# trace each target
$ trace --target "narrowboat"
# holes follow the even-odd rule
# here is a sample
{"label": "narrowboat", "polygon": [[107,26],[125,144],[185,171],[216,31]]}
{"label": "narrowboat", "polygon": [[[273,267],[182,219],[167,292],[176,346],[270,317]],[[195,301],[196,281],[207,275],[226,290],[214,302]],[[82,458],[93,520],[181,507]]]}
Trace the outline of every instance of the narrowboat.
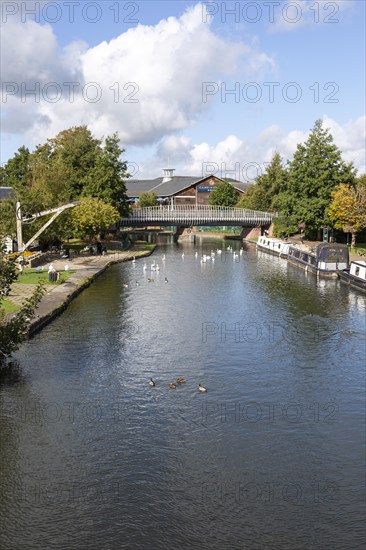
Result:
{"label": "narrowboat", "polygon": [[351,262],[349,269],[344,269],[339,271],[338,274],[341,281],[342,282],[360,290],[366,293],[366,261],[357,260]]}
{"label": "narrowboat", "polygon": [[288,262],[320,276],[337,278],[339,271],[349,268],[349,251],[347,245],[339,244],[321,243],[315,247],[312,252],[302,250],[293,246],[289,246],[288,257]]}
{"label": "narrowboat", "polygon": [[262,236],[258,238],[257,245],[257,249],[265,251],[271,254],[276,255],[282,257],[287,257],[289,248],[290,248],[291,244],[282,240],[274,238],[270,238],[266,236]]}

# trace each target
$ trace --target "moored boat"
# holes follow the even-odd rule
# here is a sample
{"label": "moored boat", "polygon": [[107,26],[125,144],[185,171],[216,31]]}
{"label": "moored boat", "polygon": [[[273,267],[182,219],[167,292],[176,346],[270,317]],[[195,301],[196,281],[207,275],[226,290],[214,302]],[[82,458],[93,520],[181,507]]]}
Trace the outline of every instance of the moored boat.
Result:
{"label": "moored boat", "polygon": [[341,270],[338,273],[340,279],[343,283],[347,284],[352,287],[356,288],[366,293],[366,261],[362,260],[355,260],[357,261],[352,261],[349,268]]}
{"label": "moored boat", "polygon": [[349,268],[349,253],[347,245],[339,244],[321,243],[315,248],[313,252],[301,249],[291,245],[288,252],[288,260],[291,264],[295,265],[320,276],[337,278],[339,271]]}
{"label": "moored boat", "polygon": [[291,244],[282,240],[274,238],[270,238],[266,236],[262,236],[258,238],[257,245],[257,249],[265,251],[271,254],[276,255],[282,257],[287,257],[289,248],[290,248]]}

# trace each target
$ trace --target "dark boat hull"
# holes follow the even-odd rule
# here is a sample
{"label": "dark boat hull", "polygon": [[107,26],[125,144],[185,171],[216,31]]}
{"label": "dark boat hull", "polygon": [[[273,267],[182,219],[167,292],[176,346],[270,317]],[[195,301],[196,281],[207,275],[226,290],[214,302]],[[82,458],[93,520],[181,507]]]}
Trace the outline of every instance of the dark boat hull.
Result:
{"label": "dark boat hull", "polygon": [[338,275],[342,283],[349,285],[349,286],[357,289],[362,291],[366,293],[366,281],[363,280],[349,273],[349,270],[343,270],[338,272]]}

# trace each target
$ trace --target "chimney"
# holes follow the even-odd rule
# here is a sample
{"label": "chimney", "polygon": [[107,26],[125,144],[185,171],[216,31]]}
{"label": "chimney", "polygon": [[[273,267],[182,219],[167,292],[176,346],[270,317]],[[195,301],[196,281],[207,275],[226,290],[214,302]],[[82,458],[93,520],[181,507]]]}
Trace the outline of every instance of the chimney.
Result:
{"label": "chimney", "polygon": [[173,173],[175,170],[176,169],[166,168],[164,170],[163,168],[164,176],[162,182],[163,183],[170,181],[174,176],[173,177]]}

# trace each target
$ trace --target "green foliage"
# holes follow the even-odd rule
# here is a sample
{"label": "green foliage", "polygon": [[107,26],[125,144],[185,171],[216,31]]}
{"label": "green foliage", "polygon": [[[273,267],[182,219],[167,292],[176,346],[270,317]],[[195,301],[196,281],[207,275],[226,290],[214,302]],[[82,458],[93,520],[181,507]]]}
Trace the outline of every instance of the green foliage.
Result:
{"label": "green foliage", "polygon": [[17,278],[17,270],[15,262],[15,258],[5,254],[5,247],[1,243],[2,238],[0,233],[0,299],[3,294],[7,294],[13,281]]}
{"label": "green foliage", "polygon": [[279,153],[275,152],[270,163],[263,174],[257,177],[256,182],[250,186],[237,205],[239,207],[262,211],[266,211],[281,210],[283,205],[281,200],[276,202],[277,197],[286,190],[288,178],[288,173],[282,164],[282,159]]}
{"label": "green foliage", "polygon": [[366,187],[360,183],[358,189],[354,186],[342,184],[337,187],[332,194],[332,200],[327,210],[329,218],[335,228],[352,234],[352,246],[355,245],[356,234],[366,228]]}
{"label": "green foliage", "polygon": [[[35,213],[76,200],[82,197],[91,197],[98,198],[117,209],[121,217],[129,214],[128,198],[126,194],[125,179],[129,177],[126,161],[120,160],[124,150],[120,148],[118,135],[107,136],[103,147],[102,141],[95,138],[86,126],[78,126],[62,131],[55,137],[40,145],[31,153],[23,146],[1,170],[1,181],[3,186],[12,186],[15,190],[17,199],[5,201],[0,206],[0,231],[4,234],[15,236],[16,231],[15,214],[15,202],[19,199],[23,207],[23,214]],[[64,240],[71,235],[71,213],[67,210],[55,220],[40,237],[42,243],[47,244],[54,241]],[[42,217],[23,227],[23,239],[25,243],[47,221],[47,217]]]}
{"label": "green foliage", "polygon": [[15,201],[12,199],[4,199],[0,204],[0,235],[15,237],[16,233],[16,212]]}
{"label": "green foliage", "polygon": [[255,210],[264,211],[269,210],[268,200],[268,196],[265,190],[259,183],[255,183],[249,187],[245,193],[239,201],[236,206],[239,208],[243,208]]}
{"label": "green foliage", "polygon": [[341,157],[341,153],[334,143],[328,129],[323,129],[321,120],[317,120],[305,144],[298,144],[297,148],[292,161],[289,165],[289,181],[286,193],[286,200],[289,213],[293,215],[298,222],[304,222],[306,234],[322,226],[327,225],[329,221],[326,214],[326,209],[330,202],[332,191],[341,183],[355,183],[355,171],[351,164],[346,164]]}
{"label": "green foliage", "polygon": [[353,167],[344,163],[341,157],[341,153],[334,143],[328,129],[323,129],[321,120],[317,120],[305,144],[298,144],[293,160],[284,168],[279,154],[275,153],[270,164],[263,175],[259,176],[241,200],[238,206],[260,210],[278,211],[281,215],[275,221],[275,234],[279,236],[283,232],[287,235],[298,232],[298,223],[304,223],[307,236],[312,235],[318,228],[330,224],[326,209],[330,203],[332,193],[339,183],[355,183],[355,171]]}
{"label": "green foliage", "polygon": [[0,172],[1,176],[1,186],[12,187],[18,192],[28,185],[30,180],[30,154],[29,149],[23,146],[19,148],[17,153],[2,167]]}
{"label": "green foliage", "polygon": [[89,198],[82,198],[79,206],[75,207],[70,214],[70,221],[74,234],[81,238],[88,237],[86,238],[92,239],[120,219],[120,215],[116,208],[101,201],[100,199],[87,197]]}
{"label": "green foliage", "polygon": [[287,237],[291,235],[295,234],[300,230],[296,222],[296,218],[293,216],[289,216],[282,214],[274,219],[273,224],[274,225],[273,234],[276,237],[282,237],[283,235]]}
{"label": "green foliage", "polygon": [[157,206],[159,205],[156,194],[152,192],[148,193],[142,193],[139,198],[138,205],[140,208],[153,206]]}
{"label": "green foliage", "polygon": [[82,193],[83,196],[93,197],[98,198],[111,205],[117,209],[121,217],[128,216],[129,212],[128,199],[124,180],[129,176],[127,173],[127,162],[119,159],[124,150],[119,147],[119,139],[117,133],[112,136],[105,139],[105,146],[97,156],[94,167],[90,170],[85,178],[85,184]]}
{"label": "green foliage", "polygon": [[68,187],[70,199],[75,200],[82,194],[86,178],[95,166],[98,157],[101,152],[101,141],[93,137],[91,132],[84,124],[83,126],[73,127],[61,132],[54,138],[47,140],[50,148],[52,159],[59,162],[68,177]]}
{"label": "green foliage", "polygon": [[12,283],[16,280],[17,276],[14,259],[5,255],[4,247],[0,246],[0,366],[4,365],[7,359],[19,346],[26,336],[30,321],[34,316],[34,311],[44,294],[44,290],[41,284],[37,287],[32,297],[25,301],[17,313],[7,322],[5,320],[5,311],[2,307],[3,294],[9,289]]}
{"label": "green foliage", "polygon": [[227,181],[223,181],[216,184],[210,194],[210,205],[217,206],[230,207],[234,207],[237,203],[239,198],[239,194],[237,190],[229,183]]}

